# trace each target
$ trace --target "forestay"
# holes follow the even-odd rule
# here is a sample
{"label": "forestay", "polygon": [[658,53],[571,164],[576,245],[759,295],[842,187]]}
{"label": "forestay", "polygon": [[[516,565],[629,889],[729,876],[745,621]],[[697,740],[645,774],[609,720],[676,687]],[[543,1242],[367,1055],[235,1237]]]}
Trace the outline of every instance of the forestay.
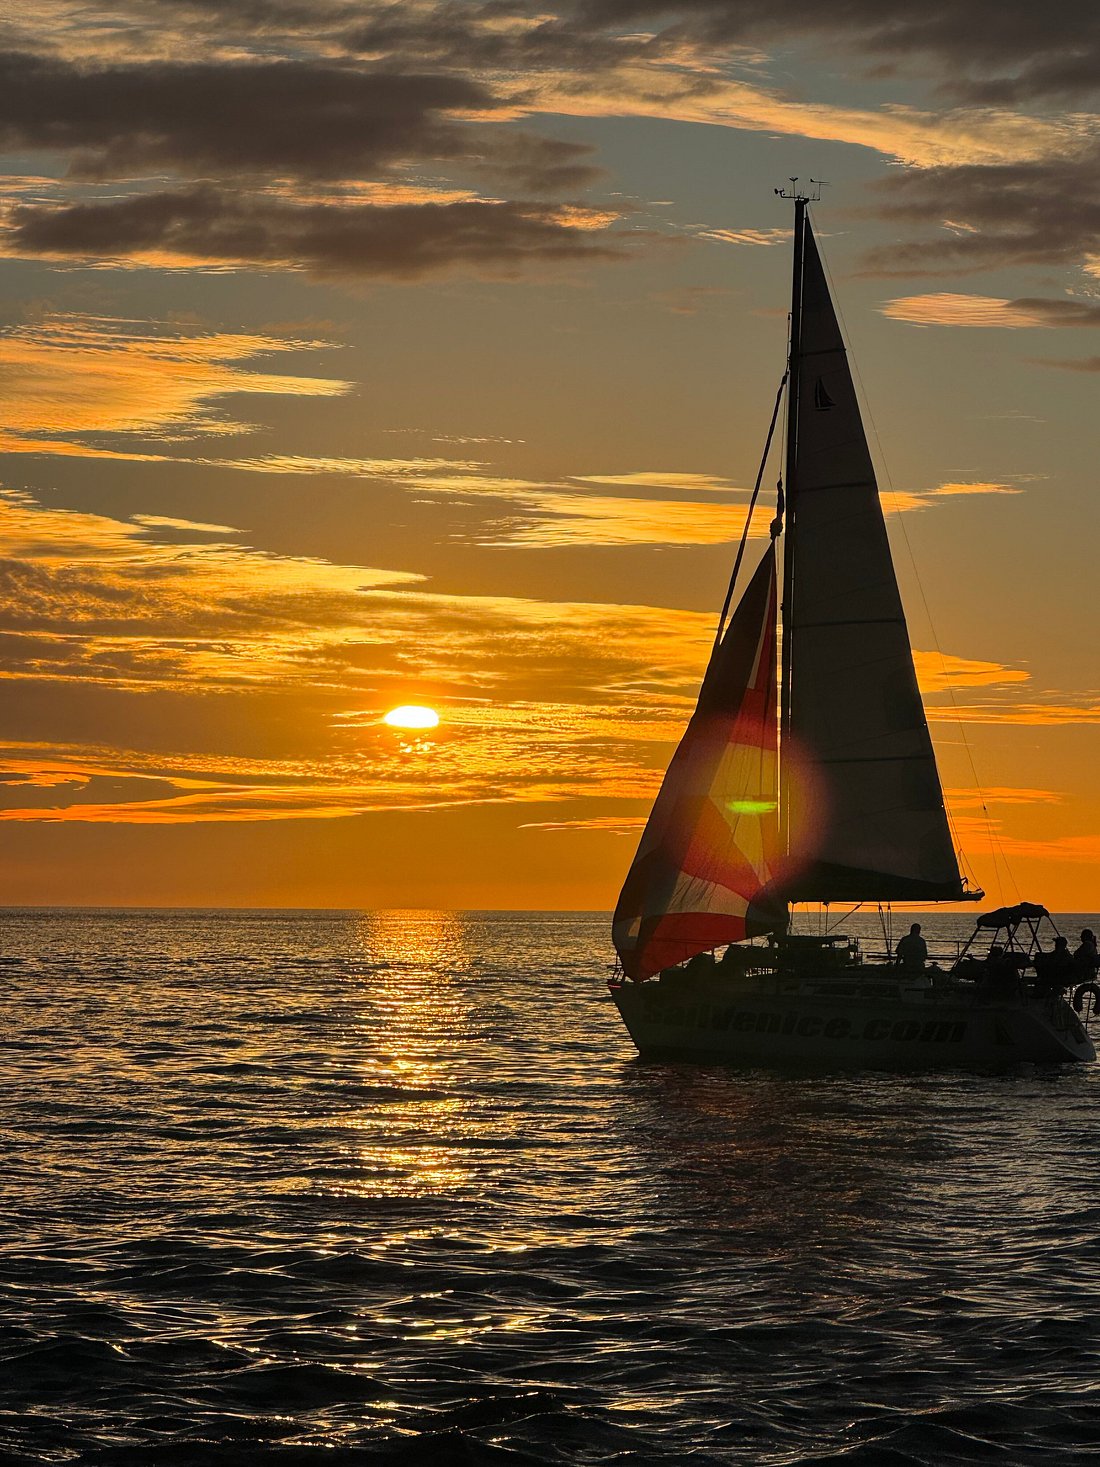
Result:
{"label": "forestay", "polygon": [[770,547],[750,582],[708,666],[694,714],[669,767],[624,886],[614,917],[613,940],[626,974],[638,981],[713,947],[785,928],[787,908],[766,891],[776,871],[778,837],[776,621],[777,597],[775,551]]}

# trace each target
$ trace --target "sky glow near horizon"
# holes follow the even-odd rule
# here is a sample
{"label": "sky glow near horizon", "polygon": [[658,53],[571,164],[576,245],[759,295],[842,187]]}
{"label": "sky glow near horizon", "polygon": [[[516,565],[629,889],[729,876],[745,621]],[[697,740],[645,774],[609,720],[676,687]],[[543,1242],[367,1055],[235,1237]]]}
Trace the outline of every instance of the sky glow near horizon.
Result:
{"label": "sky glow near horizon", "polygon": [[[0,404],[0,903],[609,908],[667,760],[694,703],[783,364],[790,209],[772,191],[793,174],[831,179],[813,216],[860,375],[913,643],[954,826],[975,879],[999,902],[1021,895],[1060,910],[1095,910],[1100,834],[1094,398],[1100,378],[1100,17],[1082,0],[1039,15],[1026,3],[859,0],[838,17],[800,0],[533,6],[332,4],[195,7],[186,0],[117,0],[94,27],[78,0],[14,0],[0,57]],[[384,719],[406,704],[437,712],[429,738],[399,737]],[[767,496],[752,528],[762,547],[775,500]]]}

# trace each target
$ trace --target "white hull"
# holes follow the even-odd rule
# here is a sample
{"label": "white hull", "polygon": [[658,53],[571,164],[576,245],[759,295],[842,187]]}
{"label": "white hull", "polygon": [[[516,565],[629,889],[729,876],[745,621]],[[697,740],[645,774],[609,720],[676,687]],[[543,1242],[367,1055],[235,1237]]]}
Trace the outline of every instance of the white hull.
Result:
{"label": "white hull", "polygon": [[1072,1007],[1062,999],[988,997],[969,984],[937,989],[864,978],[817,983],[779,978],[723,981],[714,977],[694,982],[681,976],[678,981],[612,984],[612,996],[639,1052],[646,1058],[670,1058],[758,1067],[785,1064],[885,1070],[999,1069],[1023,1062],[1044,1064],[1095,1061],[1096,1050]]}

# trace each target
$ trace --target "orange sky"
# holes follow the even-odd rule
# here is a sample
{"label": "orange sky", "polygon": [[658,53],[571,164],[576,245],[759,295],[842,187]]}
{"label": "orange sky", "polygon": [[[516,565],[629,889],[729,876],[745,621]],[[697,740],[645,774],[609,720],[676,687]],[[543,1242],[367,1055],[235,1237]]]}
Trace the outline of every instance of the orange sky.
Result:
{"label": "orange sky", "polygon": [[[1094,910],[1100,837],[1093,401],[1100,362],[1100,258],[1095,251],[1098,65],[1078,64],[1090,36],[1021,4],[855,3],[829,23],[802,2],[497,8],[351,5],[240,7],[118,0],[94,27],[77,0],[15,0],[0,95],[5,210],[0,242],[0,903],[608,909],[700,679],[783,362],[790,218],[772,191],[792,173],[831,179],[814,217],[862,384],[922,686],[964,864],[995,902],[1023,896],[1058,910]],[[439,728],[414,735],[381,722],[401,702],[437,708]]]}

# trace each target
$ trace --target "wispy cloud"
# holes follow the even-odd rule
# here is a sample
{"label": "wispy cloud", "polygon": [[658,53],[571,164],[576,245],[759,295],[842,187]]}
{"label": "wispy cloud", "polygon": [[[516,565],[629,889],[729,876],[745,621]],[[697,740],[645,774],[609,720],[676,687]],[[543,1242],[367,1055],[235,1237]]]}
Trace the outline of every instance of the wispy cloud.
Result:
{"label": "wispy cloud", "polygon": [[743,492],[735,482],[723,476],[694,472],[657,470],[635,470],[628,472],[613,474],[578,474],[569,476],[573,482],[628,488],[674,491],[728,493],[739,493]]}
{"label": "wispy cloud", "polygon": [[[579,198],[601,178],[590,145],[518,126],[525,116],[658,118],[851,144],[910,165],[880,206],[888,215],[926,222],[929,199],[951,195],[956,173],[1044,170],[1088,151],[1096,129],[1087,114],[1027,115],[990,96],[940,109],[891,104],[862,108],[791,96],[767,82],[761,39],[818,35],[819,21],[780,6],[762,14],[689,1],[668,9],[619,1],[613,15],[596,4],[494,14],[485,7],[423,4],[349,11],[334,6],[304,29],[285,6],[263,5],[264,25],[218,7],[218,19],[193,5],[135,17],[80,40],[76,11],[54,34],[75,48],[11,50],[0,63],[0,135],[9,148],[58,159],[65,182],[52,181],[52,199],[25,195],[9,212],[4,247],[11,253],[92,264],[304,270],[327,278],[409,280],[457,272],[502,279],[563,264],[619,259],[653,235],[612,228],[622,211]],[[888,24],[831,16],[829,37],[875,54],[894,55],[899,34],[920,35],[906,55],[943,56],[949,49],[943,32],[895,19]],[[787,231],[748,224],[695,228],[700,237],[741,245],[774,245]],[[974,224],[972,207],[947,209],[959,259],[989,248],[987,233]],[[88,184],[118,182],[111,197],[88,197]],[[418,179],[415,170],[442,166],[449,178]],[[199,27],[188,45],[182,14]],[[205,28],[212,44],[196,49],[195,36]],[[150,50],[138,55],[136,36],[145,35]]]}
{"label": "wispy cloud", "polygon": [[1088,272],[1095,249],[1100,203],[1096,186],[1100,157],[1100,127],[1094,114],[1077,118],[1077,137],[1066,137],[1064,146],[1042,155],[958,160],[943,165],[894,171],[873,183],[874,213],[906,231],[906,235],[890,245],[872,249],[865,258],[869,272],[881,275],[948,274],[1017,265],[1069,265]]}
{"label": "wispy cloud", "polygon": [[862,146],[921,169],[1029,163],[1064,156],[1090,138],[1088,119],[1035,117],[1003,108],[969,107],[934,110],[902,105],[865,108],[794,99],[758,82],[732,79],[713,64],[713,57],[681,48],[678,52],[621,65],[613,72],[580,79],[571,74],[537,79],[532,89],[532,109],[577,116],[640,116],[701,123]]}
{"label": "wispy cloud", "polygon": [[890,513],[903,513],[924,510],[943,502],[965,497],[992,495],[1018,495],[1024,492],[1020,485],[993,481],[956,482],[948,481],[928,490],[891,490],[884,493],[884,505]]}
{"label": "wispy cloud", "polygon": [[915,651],[914,656],[919,686],[926,695],[942,693],[948,690],[1007,685],[1028,682],[1030,675],[1026,670],[995,662],[967,659],[953,655],[934,652]]}
{"label": "wispy cloud", "polygon": [[395,458],[380,457],[372,458],[268,453],[246,457],[204,459],[204,463],[249,472],[282,475],[327,475],[358,478],[410,479],[419,482],[431,479],[435,474],[480,476],[486,466],[479,461],[446,459],[437,457]]}
{"label": "wispy cloud", "polygon": [[[247,458],[203,459],[205,463],[257,473],[334,475],[394,481],[422,495],[500,503],[500,511],[463,535],[485,546],[528,548],[646,545],[718,545],[738,540],[743,530],[749,493],[722,476],[690,471],[633,471],[620,474],[574,475],[546,483],[495,474],[486,462],[424,458],[363,459],[290,455],[260,455]],[[1021,486],[991,481],[956,481],[925,490],[891,491],[885,501],[892,514],[925,510],[947,500],[968,496],[1021,494]],[[767,539],[773,512],[766,507],[757,512],[749,528],[752,540]],[[597,487],[620,491],[612,494],[593,492]],[[702,501],[691,497],[700,493],[715,496]]]}
{"label": "wispy cloud", "polygon": [[616,835],[637,837],[639,831],[646,823],[647,815],[616,815],[609,814],[593,816],[585,819],[531,822],[523,822],[519,828],[552,831],[593,831],[604,832]]}
{"label": "wispy cloud", "polygon": [[991,701],[987,703],[961,704],[950,709],[929,709],[929,718],[970,723],[1054,727],[1100,724],[1100,694],[1087,692],[1072,698],[1053,692],[1048,698],[1025,701]]}
{"label": "wispy cloud", "polygon": [[423,69],[446,67],[513,74],[566,68],[601,73],[630,57],[671,55],[692,45],[714,65],[724,56],[758,64],[766,47],[822,43],[862,64],[903,65],[933,78],[940,88],[975,100],[1000,102],[1088,96],[1100,86],[1100,29],[1090,8],[1073,3],[1043,11],[1026,0],[972,0],[964,9],[948,0],[929,0],[918,9],[902,0],[859,0],[825,11],[811,0],[736,0],[681,0],[675,7],[649,0],[596,0],[508,7],[440,4],[411,0],[402,5],[348,5],[345,0],[317,0],[307,8],[293,0],[267,0],[262,4],[214,6],[187,0],[114,0],[110,24],[90,26],[81,0],[22,0],[8,21],[11,39],[37,42],[44,33],[73,53],[91,59],[191,55],[237,58],[252,52],[400,58]]}
{"label": "wispy cloud", "polygon": [[458,272],[496,279],[514,279],[528,268],[616,258],[643,239],[641,232],[609,232],[620,213],[590,206],[475,198],[446,203],[368,204],[313,203],[203,184],[104,201],[41,206],[17,205],[10,211],[1,242],[8,255],[169,269],[227,267],[304,270],[325,278],[375,278],[402,282]]}
{"label": "wispy cloud", "polygon": [[[502,521],[479,534],[480,543],[535,548],[590,545],[695,545],[724,544],[739,538],[746,518],[742,506],[605,496],[540,489],[514,492],[513,502],[523,513]],[[762,514],[755,518],[750,531],[756,540],[768,537],[768,515]]]}
{"label": "wispy cloud", "polygon": [[[0,497],[0,556],[3,584],[0,647],[7,686],[64,687],[69,697],[132,695],[162,701],[164,727],[173,727],[180,701],[233,697],[235,728],[267,725],[276,706],[280,725],[301,730],[300,754],[280,760],[183,747],[174,754],[110,748],[9,748],[3,802],[8,819],[165,821],[271,819],[477,802],[653,797],[669,750],[687,721],[713,636],[713,616],[657,607],[434,593],[409,573],[270,554],[224,537],[225,528],[147,515],[138,523],[42,506],[11,491]],[[1026,676],[996,663],[920,654],[917,666],[925,688],[996,689]],[[441,709],[441,727],[429,737],[411,737],[383,726],[382,711],[410,697]]]}
{"label": "wispy cloud", "polygon": [[[0,392],[3,396],[6,430],[0,441],[2,451],[102,456],[155,461],[160,455],[128,451],[102,441],[103,435],[125,435],[165,441],[186,437],[235,434],[247,428],[224,413],[219,401],[236,393],[330,398],[350,391],[350,383],[334,378],[279,374],[244,365],[272,355],[318,347],[324,343],[278,339],[251,333],[189,332],[177,327],[91,316],[55,314],[11,329],[0,336]],[[83,434],[90,442],[71,441]]]}
{"label": "wispy cloud", "polygon": [[740,245],[772,246],[783,243],[791,238],[791,230],[783,228],[770,228],[766,229],[752,228],[734,229],[710,228],[699,231],[699,238]]}
{"label": "wispy cloud", "polygon": [[1032,359],[1036,364],[1074,372],[1089,373],[1095,373],[1100,372],[1100,356],[1091,356],[1086,358],[1074,359],[1050,358],[1041,357]]}
{"label": "wispy cloud", "polygon": [[225,525],[191,521],[187,519],[147,514],[136,514],[131,518],[134,523],[156,529],[173,529],[201,534],[234,535],[242,533],[233,527]]}
{"label": "wispy cloud", "polygon": [[943,292],[895,298],[878,307],[882,314],[890,318],[924,326],[996,328],[1100,327],[1100,305],[1090,301],[1053,298],[1028,298],[1010,299]]}
{"label": "wispy cloud", "polygon": [[1065,801],[1065,794],[1043,788],[1004,786],[990,786],[979,788],[945,788],[944,794],[947,805],[952,812],[987,810],[991,807],[1012,806],[1042,806]]}

